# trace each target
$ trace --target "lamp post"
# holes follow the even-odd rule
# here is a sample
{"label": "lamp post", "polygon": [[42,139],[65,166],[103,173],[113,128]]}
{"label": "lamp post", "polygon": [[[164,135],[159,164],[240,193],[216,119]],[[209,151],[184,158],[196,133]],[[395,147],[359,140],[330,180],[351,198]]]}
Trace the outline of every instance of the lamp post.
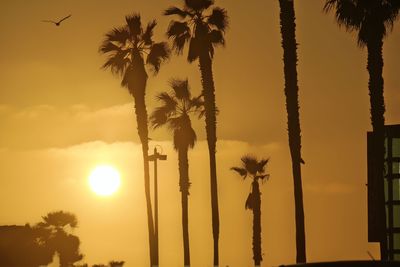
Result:
{"label": "lamp post", "polygon": [[159,154],[156,147],[154,147],[154,154],[148,156],[148,160],[154,162],[154,209],[155,215],[154,213],[155,221],[155,245],[156,263],[155,261],[156,266],[158,266],[159,256],[158,233],[158,188],[157,167],[157,160],[165,160],[167,159],[167,155],[162,155],[160,152]]}

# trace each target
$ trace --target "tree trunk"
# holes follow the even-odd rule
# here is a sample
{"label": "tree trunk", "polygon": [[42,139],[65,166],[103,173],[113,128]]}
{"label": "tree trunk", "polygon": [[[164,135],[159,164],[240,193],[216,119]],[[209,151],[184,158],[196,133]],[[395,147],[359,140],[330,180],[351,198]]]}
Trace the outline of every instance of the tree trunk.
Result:
{"label": "tree trunk", "polygon": [[378,217],[381,218],[379,226],[381,239],[380,246],[382,260],[388,260],[387,249],[386,224],[385,206],[384,187],[384,153],[385,155],[384,140],[385,137],[384,130],[385,121],[384,116],[385,111],[384,96],[384,82],[382,74],[383,70],[383,59],[382,52],[383,42],[381,38],[377,38],[367,43],[368,57],[367,69],[369,73],[369,86],[370,104],[371,120],[374,136],[374,143],[376,154],[374,155],[376,168],[373,169],[377,172],[373,175],[377,180],[378,188],[382,189],[378,193],[378,199],[380,206]]}
{"label": "tree trunk", "polygon": [[184,266],[190,266],[190,251],[189,247],[188,212],[188,200],[190,181],[189,183],[188,162],[188,147],[184,148],[179,148],[178,152],[179,168],[180,180],[179,182],[181,194],[182,214],[182,224],[183,236],[184,258]]}
{"label": "tree trunk", "polygon": [[210,165],[210,177],[211,197],[212,219],[212,223],[214,247],[214,266],[219,266],[219,250],[218,246],[219,236],[219,218],[218,195],[217,177],[216,168],[216,113],[215,89],[214,85],[212,69],[212,61],[207,51],[203,51],[199,58],[199,66],[201,73],[203,92],[202,90],[205,102],[205,114],[206,130],[209,153]]}
{"label": "tree trunk", "polygon": [[301,155],[301,135],[299,113],[297,74],[297,46],[295,32],[295,17],[293,1],[287,0],[279,0],[281,13],[280,11],[282,44],[284,55],[284,65],[285,87],[286,105],[288,117],[288,130],[289,144],[292,161],[292,169],[294,184],[295,212],[296,230],[296,263],[302,263],[306,262],[305,228],[304,221],[303,195],[302,191],[301,164],[302,160]]}
{"label": "tree trunk", "polygon": [[253,258],[255,265],[256,266],[260,266],[262,260],[261,237],[261,194],[259,189],[259,185],[257,180],[252,181],[252,188],[253,222]]}
{"label": "tree trunk", "polygon": [[142,149],[144,172],[144,178],[145,192],[147,216],[150,258],[150,266],[158,266],[158,253],[156,253],[157,249],[155,246],[155,237],[154,228],[153,213],[151,204],[150,183],[148,152],[148,118],[145,100],[145,92],[147,80],[147,74],[144,67],[144,63],[142,58],[136,55],[136,62],[133,62],[133,68],[130,72],[131,77],[129,77],[128,88],[134,99],[134,106],[136,117],[138,134],[142,145]]}

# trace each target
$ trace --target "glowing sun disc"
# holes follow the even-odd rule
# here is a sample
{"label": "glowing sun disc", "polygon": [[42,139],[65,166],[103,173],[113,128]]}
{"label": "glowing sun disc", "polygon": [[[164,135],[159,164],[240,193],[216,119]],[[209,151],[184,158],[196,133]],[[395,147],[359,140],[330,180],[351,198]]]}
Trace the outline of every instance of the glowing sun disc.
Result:
{"label": "glowing sun disc", "polygon": [[105,165],[101,165],[96,167],[89,175],[89,184],[91,189],[97,194],[103,196],[108,196],[112,194],[117,191],[120,185],[120,176],[118,171],[114,168],[110,166]]}

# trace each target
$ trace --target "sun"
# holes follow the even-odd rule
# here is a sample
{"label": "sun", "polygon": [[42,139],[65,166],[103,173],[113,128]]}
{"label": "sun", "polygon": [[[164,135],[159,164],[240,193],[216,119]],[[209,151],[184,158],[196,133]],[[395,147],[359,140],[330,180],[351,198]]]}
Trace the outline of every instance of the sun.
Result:
{"label": "sun", "polygon": [[116,168],[108,165],[99,165],[94,168],[90,174],[88,179],[89,185],[92,191],[101,196],[109,196],[116,192],[120,185],[120,175]]}

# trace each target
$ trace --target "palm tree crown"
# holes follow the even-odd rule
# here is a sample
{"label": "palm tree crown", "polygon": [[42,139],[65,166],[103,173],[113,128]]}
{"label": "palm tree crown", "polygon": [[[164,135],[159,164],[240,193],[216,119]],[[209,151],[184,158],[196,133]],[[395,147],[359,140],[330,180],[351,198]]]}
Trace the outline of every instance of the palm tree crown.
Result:
{"label": "palm tree crown", "polygon": [[265,168],[267,164],[269,161],[269,159],[262,159],[258,161],[256,157],[252,156],[243,156],[241,159],[242,163],[242,167],[233,167],[230,169],[235,171],[241,176],[245,179],[249,176],[250,176],[255,180],[261,179],[262,180],[267,179],[269,178],[269,174],[265,174]]}
{"label": "palm tree crown", "polygon": [[192,98],[187,78],[186,80],[181,80],[173,79],[170,83],[171,88],[174,89],[169,93],[165,92],[158,94],[157,99],[163,104],[159,107],[157,107],[150,117],[151,124],[156,128],[166,125],[174,133],[174,149],[177,150],[180,148],[193,148],[196,140],[196,135],[194,130],[191,125],[190,114],[200,112],[201,117],[203,113],[203,103],[201,96]]}
{"label": "palm tree crown", "polygon": [[335,10],[335,15],[338,25],[345,26],[348,31],[358,31],[358,44],[363,47],[372,39],[378,38],[382,39],[387,35],[388,31],[392,30],[395,21],[398,16],[400,7],[400,1],[396,0],[327,0],[324,7],[324,11],[328,12],[333,9]]}
{"label": "palm tree crown", "polygon": [[164,15],[178,15],[181,21],[171,21],[166,35],[173,41],[173,47],[177,54],[182,54],[185,44],[189,42],[189,49],[187,58],[189,62],[195,61],[200,55],[204,48],[207,51],[210,58],[213,58],[214,52],[214,47],[218,45],[225,45],[224,33],[228,26],[228,19],[226,10],[219,7],[214,7],[209,15],[204,14],[206,10],[214,4],[214,0],[185,0],[184,8],[172,7],[169,8],[164,11]]}
{"label": "palm tree crown", "polygon": [[[155,43],[153,40],[153,29],[157,24],[155,19],[148,23],[144,30],[141,24],[141,19],[139,14],[134,14],[132,15],[126,16],[126,25],[121,27],[115,28],[107,33],[99,50],[101,53],[108,54],[109,57],[102,67],[105,69],[109,68],[112,73],[120,75],[123,77],[121,84],[122,86],[126,86],[130,80],[134,78],[131,73],[140,66],[136,65],[145,63],[152,67],[153,71],[156,73],[160,70],[160,66],[162,62],[168,59],[170,55],[170,51],[166,42],[161,42]],[[144,59],[146,54],[147,56],[145,61]]]}

